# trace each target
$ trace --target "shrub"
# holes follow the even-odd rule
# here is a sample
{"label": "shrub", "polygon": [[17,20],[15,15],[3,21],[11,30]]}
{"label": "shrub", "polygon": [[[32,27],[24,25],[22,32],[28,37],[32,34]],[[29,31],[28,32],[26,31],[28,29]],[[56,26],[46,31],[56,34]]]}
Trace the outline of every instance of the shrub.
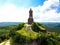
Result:
{"label": "shrub", "polygon": [[36,23],[32,23],[31,27],[33,31],[37,32],[41,31],[37,24]]}
{"label": "shrub", "polygon": [[28,44],[32,42],[33,40],[25,36],[18,34],[20,33],[15,33],[14,37],[13,35],[12,38],[12,42],[18,44],[26,44],[27,43]]}
{"label": "shrub", "polygon": [[47,34],[40,32],[37,39],[36,38],[36,43],[37,41],[38,45],[60,45],[59,42],[56,37],[57,37],[57,34],[55,33],[52,34],[54,35],[48,34]]}
{"label": "shrub", "polygon": [[17,30],[20,30],[23,26],[24,28],[24,24],[26,24],[22,22],[17,26]]}

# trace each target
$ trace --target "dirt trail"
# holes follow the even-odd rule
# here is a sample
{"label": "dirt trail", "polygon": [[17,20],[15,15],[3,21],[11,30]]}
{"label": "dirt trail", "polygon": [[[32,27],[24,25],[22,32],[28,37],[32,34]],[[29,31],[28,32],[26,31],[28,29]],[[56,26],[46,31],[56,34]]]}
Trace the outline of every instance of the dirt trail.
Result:
{"label": "dirt trail", "polygon": [[28,31],[32,31],[31,26],[31,25],[26,24],[26,30]]}
{"label": "dirt trail", "polygon": [[6,42],[2,42],[1,44],[0,42],[0,45],[4,44]]}
{"label": "dirt trail", "polygon": [[5,42],[0,43],[0,45],[3,45],[5,43],[5,45],[10,45],[10,40],[7,40],[7,42]]}
{"label": "dirt trail", "polygon": [[10,41],[9,39],[5,45],[10,45]]}

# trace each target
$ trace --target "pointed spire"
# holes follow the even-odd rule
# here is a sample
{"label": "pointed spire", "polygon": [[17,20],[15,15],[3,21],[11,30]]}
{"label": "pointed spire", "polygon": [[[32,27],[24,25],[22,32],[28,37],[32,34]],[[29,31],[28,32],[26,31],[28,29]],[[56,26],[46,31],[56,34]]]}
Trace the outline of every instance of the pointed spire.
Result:
{"label": "pointed spire", "polygon": [[31,7],[30,10],[32,10]]}
{"label": "pointed spire", "polygon": [[30,10],[31,11],[32,11],[31,7]]}

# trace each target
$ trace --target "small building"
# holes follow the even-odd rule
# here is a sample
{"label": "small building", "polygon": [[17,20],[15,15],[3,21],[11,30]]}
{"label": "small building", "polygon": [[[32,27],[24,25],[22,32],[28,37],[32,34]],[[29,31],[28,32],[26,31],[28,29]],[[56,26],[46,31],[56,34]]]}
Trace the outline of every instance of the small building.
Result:
{"label": "small building", "polygon": [[31,8],[30,7],[29,13],[28,24],[32,24],[34,22],[33,19],[33,12]]}

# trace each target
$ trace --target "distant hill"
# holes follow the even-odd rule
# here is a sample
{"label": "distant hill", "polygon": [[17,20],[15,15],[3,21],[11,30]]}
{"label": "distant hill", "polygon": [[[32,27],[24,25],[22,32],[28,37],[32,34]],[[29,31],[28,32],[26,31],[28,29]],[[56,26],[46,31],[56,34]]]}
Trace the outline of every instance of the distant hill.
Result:
{"label": "distant hill", "polygon": [[48,26],[60,27],[60,22],[41,22],[41,24]]}
{"label": "distant hill", "polygon": [[[60,27],[60,22],[39,22],[44,25],[51,26]],[[17,25],[21,22],[0,22],[0,26],[8,26],[13,25]]]}
{"label": "distant hill", "polygon": [[13,25],[17,25],[21,22],[0,22],[0,26],[8,26]]}
{"label": "distant hill", "polygon": [[46,23],[42,22],[44,23],[40,23],[46,26],[45,27],[48,31],[53,32],[55,32],[60,33],[60,22],[44,22]]}

